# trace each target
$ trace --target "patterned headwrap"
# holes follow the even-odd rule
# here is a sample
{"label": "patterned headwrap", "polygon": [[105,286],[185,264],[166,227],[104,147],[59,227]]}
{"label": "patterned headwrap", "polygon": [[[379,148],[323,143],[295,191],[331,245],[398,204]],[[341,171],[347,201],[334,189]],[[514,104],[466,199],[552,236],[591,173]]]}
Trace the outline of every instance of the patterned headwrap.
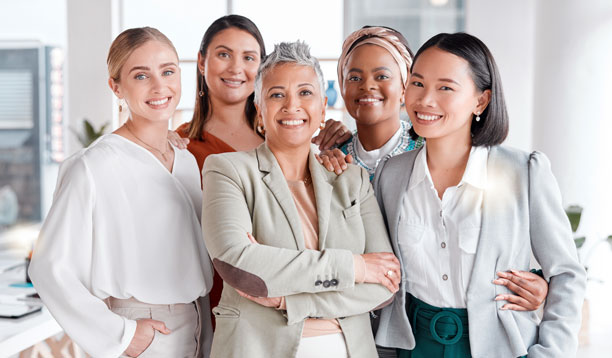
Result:
{"label": "patterned headwrap", "polygon": [[[403,87],[406,87],[408,79],[408,72],[412,62],[412,58],[406,47],[397,36],[395,31],[388,28],[380,27],[366,27],[351,33],[345,40],[343,44],[342,53],[339,59],[337,71],[340,90],[342,94],[344,76],[343,71],[348,62],[349,54],[355,49],[360,46],[368,44],[373,44],[381,47],[385,49],[390,53],[397,63],[400,69]],[[365,37],[367,37],[354,46],[352,44]]]}

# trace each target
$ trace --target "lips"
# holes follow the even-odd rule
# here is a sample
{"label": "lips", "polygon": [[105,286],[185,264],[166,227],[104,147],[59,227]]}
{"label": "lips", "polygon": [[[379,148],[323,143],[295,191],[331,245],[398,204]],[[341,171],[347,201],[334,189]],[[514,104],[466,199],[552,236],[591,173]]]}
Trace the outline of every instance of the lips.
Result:
{"label": "lips", "polygon": [[169,103],[172,97],[164,97],[162,98],[158,98],[147,100],[146,102],[150,107],[157,108],[166,108]]}
{"label": "lips", "polygon": [[278,123],[284,126],[292,127],[296,127],[302,125],[306,123],[306,120],[304,119],[281,119],[283,120],[279,120]]}
{"label": "lips", "polygon": [[384,98],[380,96],[375,96],[367,95],[369,96],[364,96],[357,99],[355,102],[360,105],[373,105],[384,102]]}
{"label": "lips", "polygon": [[442,118],[442,115],[436,115],[438,114],[419,112],[415,112],[418,119],[422,121],[432,122],[441,118]]}
{"label": "lips", "polygon": [[228,86],[231,87],[235,88],[240,87],[243,83],[247,82],[245,81],[240,79],[226,78],[221,78],[222,82]]}

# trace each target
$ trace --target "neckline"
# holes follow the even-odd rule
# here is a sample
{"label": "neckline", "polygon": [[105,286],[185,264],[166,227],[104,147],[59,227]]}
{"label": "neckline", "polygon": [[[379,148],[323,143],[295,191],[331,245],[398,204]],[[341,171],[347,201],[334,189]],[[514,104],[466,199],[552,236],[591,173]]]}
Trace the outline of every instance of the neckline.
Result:
{"label": "neckline", "polygon": [[177,152],[177,148],[170,142],[169,143],[171,148],[174,153],[174,159],[171,170],[168,170],[163,164],[153,153],[142,146],[118,134],[114,133],[110,133],[110,135],[120,138],[122,141],[126,142],[142,151],[146,152],[163,170],[165,172],[169,174],[174,177],[176,167],[178,158]]}
{"label": "neckline", "polygon": [[203,130],[203,134],[205,134],[204,139],[206,139],[205,136],[211,137],[215,140],[230,148],[235,152],[239,151],[237,150],[226,142],[213,134],[206,130]]}

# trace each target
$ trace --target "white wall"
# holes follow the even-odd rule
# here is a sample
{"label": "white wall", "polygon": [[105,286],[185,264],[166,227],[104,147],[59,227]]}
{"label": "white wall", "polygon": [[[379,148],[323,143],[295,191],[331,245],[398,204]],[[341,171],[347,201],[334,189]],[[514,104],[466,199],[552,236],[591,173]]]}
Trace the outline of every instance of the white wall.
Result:
{"label": "white wall", "polygon": [[535,89],[534,98],[533,148],[544,152],[549,156],[566,204],[579,204],[585,208],[580,230],[590,238],[598,238],[612,233],[612,143],[609,138],[612,128],[612,110],[609,105],[612,95],[612,2],[608,0],[592,0],[587,2],[566,0],[541,0],[537,2],[536,23],[536,43],[537,53],[534,76]]}
{"label": "white wall", "polygon": [[29,0],[27,1],[3,1],[0,13],[0,40],[36,40],[48,45],[64,47],[66,44],[67,28],[66,23],[66,0]]}
{"label": "white wall", "polygon": [[490,49],[496,61],[499,68],[510,118],[510,132],[505,144],[525,150],[531,150],[532,144],[533,97],[534,91],[533,84],[535,49],[535,3],[538,1],[528,0],[466,0],[466,32],[474,35],[481,39]]}

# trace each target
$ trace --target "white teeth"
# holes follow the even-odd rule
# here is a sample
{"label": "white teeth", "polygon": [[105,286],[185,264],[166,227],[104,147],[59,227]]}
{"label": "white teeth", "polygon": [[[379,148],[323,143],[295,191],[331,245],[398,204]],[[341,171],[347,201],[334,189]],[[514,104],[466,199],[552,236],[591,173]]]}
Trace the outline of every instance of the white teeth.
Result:
{"label": "white teeth", "polygon": [[165,104],[168,100],[167,96],[166,98],[160,100],[154,101],[149,101],[148,103],[152,105],[160,105]]}
{"label": "white teeth", "polygon": [[364,102],[368,103],[379,102],[381,101],[381,99],[373,98],[363,98],[358,100],[360,101],[358,102]]}
{"label": "white teeth", "polygon": [[281,123],[283,125],[291,126],[295,126],[303,124],[306,121],[302,120],[282,120]]}
{"label": "white teeth", "polygon": [[417,114],[417,118],[422,120],[431,121],[441,118],[441,116],[437,115],[426,115],[418,113]]}
{"label": "white teeth", "polygon": [[239,85],[243,82],[239,80],[233,80],[223,79],[224,82],[230,84],[235,85]]}

